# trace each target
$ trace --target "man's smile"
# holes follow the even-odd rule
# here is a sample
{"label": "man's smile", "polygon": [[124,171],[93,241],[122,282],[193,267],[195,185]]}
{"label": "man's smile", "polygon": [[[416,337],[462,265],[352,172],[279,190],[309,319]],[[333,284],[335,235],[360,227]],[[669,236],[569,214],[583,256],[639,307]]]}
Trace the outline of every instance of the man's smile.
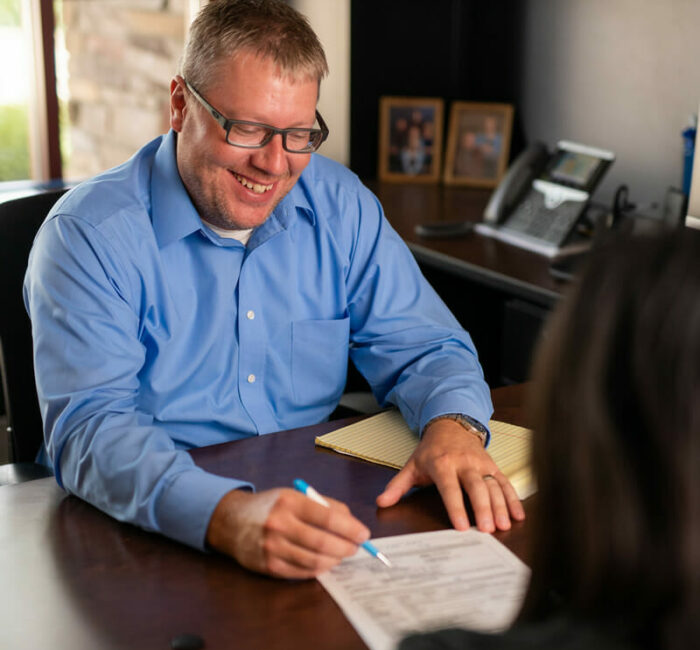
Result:
{"label": "man's smile", "polygon": [[258,194],[262,194],[272,189],[274,185],[274,183],[264,185],[257,183],[251,181],[245,177],[235,172],[231,172],[234,177],[240,184]]}

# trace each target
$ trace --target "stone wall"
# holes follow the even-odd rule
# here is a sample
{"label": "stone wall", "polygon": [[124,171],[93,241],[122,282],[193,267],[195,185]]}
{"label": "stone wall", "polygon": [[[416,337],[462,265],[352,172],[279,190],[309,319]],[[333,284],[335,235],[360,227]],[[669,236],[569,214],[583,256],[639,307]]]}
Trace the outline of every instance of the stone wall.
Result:
{"label": "stone wall", "polygon": [[125,161],[141,146],[169,128],[169,82],[176,72],[184,41],[186,0],[63,0],[63,17],[68,58],[69,126],[68,132],[69,152],[63,173],[66,180],[80,180]]}

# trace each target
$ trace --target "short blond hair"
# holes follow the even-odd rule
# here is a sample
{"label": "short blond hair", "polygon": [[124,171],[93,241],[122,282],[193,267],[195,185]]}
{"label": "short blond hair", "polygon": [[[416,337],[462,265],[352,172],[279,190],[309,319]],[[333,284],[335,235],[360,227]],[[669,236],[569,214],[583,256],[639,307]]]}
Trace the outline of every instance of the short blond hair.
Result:
{"label": "short blond hair", "polygon": [[180,74],[198,89],[205,91],[218,64],[223,61],[243,52],[271,60],[279,66],[281,72],[294,78],[322,80],[329,71],[323,48],[307,19],[297,11],[281,0],[212,0],[200,12],[192,23],[180,66]]}

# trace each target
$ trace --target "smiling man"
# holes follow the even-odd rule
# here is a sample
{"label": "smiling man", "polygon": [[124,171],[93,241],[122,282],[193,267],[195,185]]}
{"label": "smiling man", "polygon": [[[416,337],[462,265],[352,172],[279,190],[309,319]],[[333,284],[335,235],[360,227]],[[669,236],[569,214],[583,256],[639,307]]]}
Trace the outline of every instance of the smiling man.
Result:
{"label": "smiling man", "polygon": [[349,354],[381,404],[396,404],[422,439],[414,455],[377,498],[378,506],[393,506],[412,486],[436,483],[455,528],[469,527],[462,490],[469,494],[479,528],[490,532],[524,516],[515,492],[484,450],[492,404],[471,340],[423,278],[407,248],[386,221],[378,201],[349,170],[315,153],[329,133],[315,105],[327,65],[321,46],[304,18],[280,0],[213,0],[193,22],[180,71],[171,82],[171,132],[145,145],[127,162],[76,187],[59,201],[37,235],[26,276],[25,299],[33,325],[36,376],[45,429],[44,461],[54,469],[59,484],[113,516],[197,547],[219,549],[252,570],[285,577],[311,577],[352,554],[370,533],[340,502],[325,508],[287,488],[257,492],[248,482],[208,474],[195,466],[187,449],[313,424],[329,417],[343,392]]}
{"label": "smiling man", "polygon": [[[174,130],[178,132],[177,162],[181,177],[202,219],[220,228],[245,230],[260,226],[296,183],[309,162],[311,154],[328,133],[314,127],[320,80],[311,71],[297,78],[281,71],[274,60],[251,53],[242,52],[217,67],[217,75],[210,81],[195,82],[178,75],[171,83],[171,121]],[[286,125],[277,138],[272,123]],[[206,100],[195,87],[205,83]],[[236,116],[235,121],[222,116]]]}

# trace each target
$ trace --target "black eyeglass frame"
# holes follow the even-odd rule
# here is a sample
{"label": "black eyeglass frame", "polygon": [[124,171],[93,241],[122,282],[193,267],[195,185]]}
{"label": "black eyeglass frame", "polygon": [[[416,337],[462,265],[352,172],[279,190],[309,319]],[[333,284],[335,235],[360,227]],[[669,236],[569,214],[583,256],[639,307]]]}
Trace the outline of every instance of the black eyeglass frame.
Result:
{"label": "black eyeglass frame", "polygon": [[[236,120],[227,118],[207,101],[188,81],[183,79],[185,84],[188,89],[225,131],[226,135],[226,141],[229,145],[249,149],[257,149],[266,146],[276,134],[280,134],[282,138],[282,143],[284,150],[290,153],[306,154],[317,151],[329,135],[329,130],[319,111],[315,110],[315,116],[320,129],[295,127],[280,129],[267,124],[243,120]],[[267,134],[260,143],[253,145],[247,145],[231,142],[229,136],[231,127],[238,124],[257,127],[265,129]],[[301,132],[321,133],[321,139],[313,149],[303,150],[296,150],[287,148],[287,134]]]}

